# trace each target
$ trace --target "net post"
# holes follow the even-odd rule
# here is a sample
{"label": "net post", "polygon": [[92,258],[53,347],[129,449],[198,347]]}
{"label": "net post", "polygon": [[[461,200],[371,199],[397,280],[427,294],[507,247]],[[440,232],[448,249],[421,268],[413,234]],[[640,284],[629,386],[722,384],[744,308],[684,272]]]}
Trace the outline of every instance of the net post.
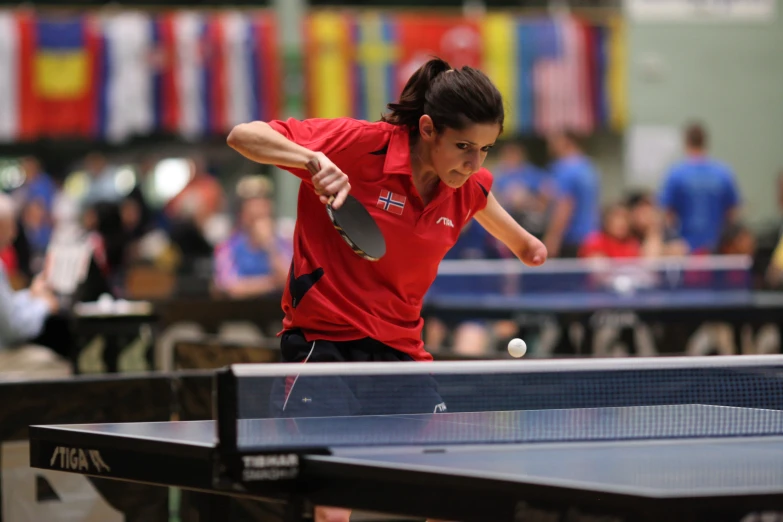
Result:
{"label": "net post", "polygon": [[238,429],[237,425],[239,414],[237,377],[230,365],[217,371],[214,378],[213,391],[213,416],[216,422],[217,448],[223,452],[236,452],[238,444]]}

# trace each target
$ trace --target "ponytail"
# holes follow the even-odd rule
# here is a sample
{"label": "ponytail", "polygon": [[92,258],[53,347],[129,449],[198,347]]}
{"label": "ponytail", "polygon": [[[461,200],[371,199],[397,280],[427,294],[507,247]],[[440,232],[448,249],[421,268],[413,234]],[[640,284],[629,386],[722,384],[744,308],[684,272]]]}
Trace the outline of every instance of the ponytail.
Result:
{"label": "ponytail", "polygon": [[436,129],[440,131],[444,127],[460,129],[471,123],[496,123],[503,127],[504,115],[502,96],[486,75],[476,69],[466,66],[455,70],[444,60],[434,57],[416,70],[405,85],[398,101],[387,105],[390,112],[382,116],[382,121],[396,125],[407,127],[412,133],[417,130],[421,116],[425,114],[431,117]]}
{"label": "ponytail", "polygon": [[426,96],[428,91],[436,78],[443,73],[451,69],[450,65],[444,60],[437,58],[433,58],[417,69],[407,82],[397,102],[386,105],[391,112],[383,116],[381,120],[395,125],[406,126],[413,129],[418,127],[419,118],[425,114]]}

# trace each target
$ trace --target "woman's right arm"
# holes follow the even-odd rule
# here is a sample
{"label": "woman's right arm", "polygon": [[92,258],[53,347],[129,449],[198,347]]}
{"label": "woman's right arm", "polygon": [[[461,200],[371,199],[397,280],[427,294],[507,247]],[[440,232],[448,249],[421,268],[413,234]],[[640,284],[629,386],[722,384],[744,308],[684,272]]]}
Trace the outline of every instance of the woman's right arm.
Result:
{"label": "woman's right arm", "polygon": [[305,168],[306,163],[316,157],[316,153],[290,140],[275,130],[265,122],[258,121],[234,126],[227,139],[228,145],[247,158],[258,163],[296,168]]}
{"label": "woman's right arm", "polygon": [[273,165],[295,169],[304,169],[303,175],[307,175],[306,164],[313,159],[317,160],[321,169],[309,178],[299,176],[311,182],[322,203],[326,204],[330,195],[334,195],[335,199],[331,206],[336,209],[340,208],[351,188],[346,174],[341,171],[324,153],[313,151],[292,141],[271,127],[268,123],[258,121],[238,125],[232,129],[227,139],[228,145],[247,158],[258,163]]}

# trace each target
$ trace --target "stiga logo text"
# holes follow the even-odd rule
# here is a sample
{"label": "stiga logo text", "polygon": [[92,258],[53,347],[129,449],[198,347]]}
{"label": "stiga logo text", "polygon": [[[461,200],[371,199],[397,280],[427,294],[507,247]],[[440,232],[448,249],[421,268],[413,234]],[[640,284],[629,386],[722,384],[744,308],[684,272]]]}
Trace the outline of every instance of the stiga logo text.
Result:
{"label": "stiga logo text", "polygon": [[110,472],[111,468],[106,464],[98,450],[87,450],[75,448],[61,447],[56,447],[50,460],[50,466],[53,468],[71,471],[86,472],[98,472],[96,473]]}

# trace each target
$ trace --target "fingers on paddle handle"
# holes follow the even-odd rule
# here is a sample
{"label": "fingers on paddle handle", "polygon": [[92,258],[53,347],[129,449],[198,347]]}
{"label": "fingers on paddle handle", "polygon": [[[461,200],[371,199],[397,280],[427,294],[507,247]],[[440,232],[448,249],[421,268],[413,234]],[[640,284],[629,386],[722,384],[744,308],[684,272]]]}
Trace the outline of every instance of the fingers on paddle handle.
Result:
{"label": "fingers on paddle handle", "polygon": [[348,192],[347,190],[340,190],[337,194],[330,197],[329,203],[333,208],[338,209],[343,205],[347,196]]}
{"label": "fingers on paddle handle", "polygon": [[316,174],[320,169],[320,166],[318,161],[315,157],[306,163],[306,167],[311,174],[312,175]]}

